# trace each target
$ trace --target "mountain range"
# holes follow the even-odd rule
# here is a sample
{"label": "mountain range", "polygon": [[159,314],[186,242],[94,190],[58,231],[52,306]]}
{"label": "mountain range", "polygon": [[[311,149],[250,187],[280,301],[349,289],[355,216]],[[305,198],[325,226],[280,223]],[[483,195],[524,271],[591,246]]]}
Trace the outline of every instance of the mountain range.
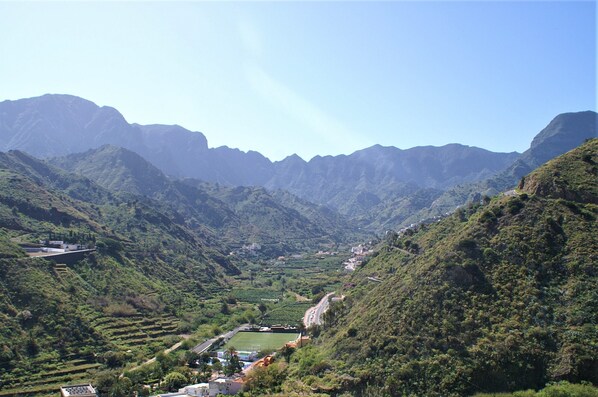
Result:
{"label": "mountain range", "polygon": [[147,197],[172,208],[184,217],[189,228],[208,227],[230,248],[238,248],[244,244],[259,243],[272,257],[290,252],[297,252],[309,247],[313,248],[347,241],[358,234],[350,228],[347,219],[326,208],[298,198],[289,193],[271,192],[261,187],[241,186],[233,187],[209,183],[190,178],[173,180],[140,156],[130,150],[109,145],[81,153],[49,159],[50,163],[62,169],[87,177],[101,186],[114,192],[125,192],[133,195]]}
{"label": "mountain range", "polygon": [[[245,152],[227,147],[209,148],[206,137],[201,132],[193,132],[178,126],[129,124],[117,110],[106,106],[100,107],[85,99],[67,95],[44,95],[44,96],[0,103],[0,151],[21,150],[41,158],[55,158],[84,152],[107,145],[123,148],[142,156],[134,159],[131,154],[112,160],[104,159],[102,165],[82,165],[83,155],[65,160],[53,160],[55,164],[88,175],[107,188],[122,188],[130,192],[155,196],[158,185],[172,192],[177,179],[199,180],[227,187],[264,187],[270,192],[282,190],[317,205],[327,207],[352,221],[356,227],[373,232],[395,229],[427,219],[443,216],[457,207],[485,195],[492,195],[515,186],[520,178],[546,161],[579,145],[586,139],[597,136],[598,115],[591,111],[561,114],[554,118],[534,139],[524,153],[496,153],[455,143],[439,147],[417,147],[405,150],[377,145],[347,155],[331,156],[317,156],[307,162],[295,154],[280,161],[272,162],[258,152]],[[135,178],[129,177],[129,186],[115,173],[123,171],[109,168],[124,164],[123,157],[136,162]],[[222,211],[210,208],[211,215],[200,220],[205,221]],[[77,166],[70,166],[69,161],[77,161]]]}
{"label": "mountain range", "polygon": [[[526,153],[494,153],[483,149],[454,144],[437,147],[419,147],[403,150],[393,147],[374,146],[348,155],[315,157],[307,162],[294,154],[279,162],[272,162],[257,152],[244,152],[226,147],[209,148],[206,137],[201,132],[193,132],[178,126],[129,124],[115,108],[100,107],[85,99],[67,95],[45,95],[40,97],[0,102],[0,151],[18,149],[43,158],[58,157],[110,145],[124,148],[137,153],[158,169],[170,179],[191,178],[226,186],[261,186],[271,191],[282,189],[311,202],[328,207],[356,221],[359,227],[378,231],[396,227],[453,209],[481,192],[494,193],[517,183],[518,178],[553,157],[579,145],[584,139],[596,136],[596,113],[591,111],[558,115],[534,140]],[[388,208],[403,208],[400,215]]]}
{"label": "mountain range", "polygon": [[[496,153],[456,144],[403,150],[378,145],[344,156],[317,157],[307,162],[295,155],[274,163],[254,151],[247,153],[225,147],[209,149],[204,135],[175,126],[143,126],[127,123],[118,111],[72,96],[50,95],[0,104],[0,173],[0,354],[0,395],[52,393],[62,383],[89,378],[88,370],[120,368],[131,362],[141,362],[180,339],[175,335],[199,330],[210,337],[256,319],[265,287],[278,296],[290,295],[302,314],[308,304],[294,299],[323,296],[323,288],[334,288],[345,299],[330,303],[323,326],[312,329],[313,345],[290,353],[286,363],[269,367],[281,373],[267,378],[282,395],[443,396],[540,388],[551,381],[598,382],[596,270],[597,165],[596,112],[565,113],[552,120],[524,153]],[[306,282],[308,260],[299,258],[288,266],[276,257],[361,241],[371,232],[390,229],[371,255],[350,275],[340,272],[341,258],[317,254],[310,284]],[[35,245],[42,239],[63,239],[97,248],[83,259],[67,265],[25,256],[22,245]],[[243,245],[262,245],[263,257],[246,259]],[[444,218],[398,230],[399,226],[439,214]],[[162,373],[136,381],[141,386],[162,377]],[[120,380],[120,372],[108,375]]]}
{"label": "mountain range", "polygon": [[309,357],[314,366],[303,369],[303,377],[294,380],[298,390],[302,381],[318,393],[388,396],[460,396],[541,388],[549,382],[565,381],[598,383],[598,358],[596,354],[598,302],[596,290],[598,169],[598,139],[592,139],[569,152],[548,162],[524,178],[515,191],[460,208],[456,213],[436,223],[414,227],[400,233],[389,233],[374,257],[357,270],[341,291],[346,299],[331,306],[316,350],[294,358]]}

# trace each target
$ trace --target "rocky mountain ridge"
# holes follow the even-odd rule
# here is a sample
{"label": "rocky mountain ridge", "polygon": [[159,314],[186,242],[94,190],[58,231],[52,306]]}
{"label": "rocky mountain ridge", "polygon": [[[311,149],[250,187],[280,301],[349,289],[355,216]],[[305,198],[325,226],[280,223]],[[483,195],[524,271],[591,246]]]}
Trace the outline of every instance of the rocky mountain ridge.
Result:
{"label": "rocky mountain ridge", "polygon": [[[118,111],[110,107],[100,107],[84,99],[67,95],[45,95],[40,97],[0,102],[0,150],[18,149],[45,158],[82,152],[108,144],[128,149],[140,155],[171,178],[192,178],[228,186],[260,186],[272,191],[281,189],[319,205],[326,206],[356,221],[358,227],[379,232],[449,212],[468,201],[485,194],[491,195],[515,185],[520,177],[551,158],[580,144],[584,139],[596,136],[596,112],[567,113],[557,116],[533,141],[528,151],[521,155],[517,153],[494,153],[483,149],[456,144],[439,147],[418,147],[404,150],[376,145],[348,155],[332,156],[317,156],[307,162],[295,154],[277,162],[272,162],[258,152],[244,152],[226,147],[209,148],[207,139],[202,133],[189,131],[179,126],[129,124]],[[392,208],[401,208],[400,215]]]}

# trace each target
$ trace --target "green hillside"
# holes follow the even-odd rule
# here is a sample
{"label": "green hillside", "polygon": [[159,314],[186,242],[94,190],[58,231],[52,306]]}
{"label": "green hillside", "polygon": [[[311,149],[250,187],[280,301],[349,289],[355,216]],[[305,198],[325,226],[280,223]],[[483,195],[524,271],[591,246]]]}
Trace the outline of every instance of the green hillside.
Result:
{"label": "green hillside", "polygon": [[250,187],[228,187],[207,183],[192,179],[178,180],[171,179],[136,153],[122,148],[107,145],[100,148],[49,160],[53,165],[88,178],[110,191],[130,194],[152,200],[157,204],[169,208],[184,217],[184,223],[191,229],[206,227],[219,237],[217,243],[229,246],[231,250],[253,243],[259,243],[263,248],[261,254],[267,256],[275,256],[301,252],[307,249],[319,249],[327,245],[345,242],[356,235],[343,217],[333,211],[302,200],[288,193],[277,192],[271,193],[262,188]]}
{"label": "green hillside", "polygon": [[[224,254],[225,250],[207,229],[189,229],[180,215],[154,201],[111,193],[85,178],[63,172],[20,152],[0,154],[0,338],[0,395],[10,395],[22,390],[48,394],[60,384],[91,379],[90,371],[105,366],[109,357],[119,356],[117,366],[145,359],[180,339],[177,335],[187,332],[208,319],[220,315],[220,302],[210,300],[228,285],[226,278],[239,272],[235,264]],[[26,256],[19,243],[34,244],[46,239],[64,240],[97,248],[83,259],[64,263]]]}
{"label": "green hillside", "polygon": [[[227,204],[241,220],[240,225],[236,232],[241,234],[243,242],[256,242],[262,244],[264,252],[271,257],[310,250],[319,249],[353,241],[361,236],[358,231],[354,230],[346,219],[333,210],[303,200],[289,193],[280,191],[270,192],[261,187],[227,187],[219,185],[201,183],[195,184],[210,195]],[[235,236],[229,231],[225,231],[227,237]]]}
{"label": "green hillside", "polygon": [[[540,389],[549,381],[593,382],[598,385],[598,296],[597,292],[598,230],[596,198],[598,194],[598,140],[594,139],[545,165],[524,179],[517,193],[488,200],[483,204],[463,208],[443,221],[401,234],[388,235],[377,256],[353,274],[351,283],[345,283],[345,302],[333,305],[327,316],[327,323],[318,341],[320,352],[310,359],[305,352],[293,358],[299,367],[289,373],[296,379],[286,385],[293,389],[335,393],[345,391],[349,395],[378,395],[459,396],[485,392],[506,392],[525,389]],[[301,365],[312,365],[301,372]]]}

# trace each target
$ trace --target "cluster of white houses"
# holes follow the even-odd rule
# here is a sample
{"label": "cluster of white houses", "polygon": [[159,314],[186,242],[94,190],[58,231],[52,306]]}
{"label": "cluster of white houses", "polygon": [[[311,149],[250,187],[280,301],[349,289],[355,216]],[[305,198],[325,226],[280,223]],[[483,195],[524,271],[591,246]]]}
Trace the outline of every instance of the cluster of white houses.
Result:
{"label": "cluster of white houses", "polygon": [[86,245],[76,244],[70,244],[60,240],[53,241],[53,240],[48,241],[46,240],[40,240],[38,244],[23,244],[21,247],[28,253],[62,253],[74,251],[78,251],[87,249]]}
{"label": "cluster of white houses", "polygon": [[367,245],[360,244],[360,245],[351,248],[352,257],[343,263],[344,267],[346,271],[354,271],[357,267],[361,265],[365,259],[365,257],[372,254],[373,250]]}

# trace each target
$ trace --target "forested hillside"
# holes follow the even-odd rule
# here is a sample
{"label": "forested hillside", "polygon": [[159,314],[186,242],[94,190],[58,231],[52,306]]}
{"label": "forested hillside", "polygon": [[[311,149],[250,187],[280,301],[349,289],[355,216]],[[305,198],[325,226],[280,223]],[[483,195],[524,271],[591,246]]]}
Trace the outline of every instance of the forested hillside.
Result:
{"label": "forested hillside", "polygon": [[233,250],[255,242],[264,248],[259,252],[270,257],[302,252],[307,249],[315,249],[347,242],[360,236],[358,232],[349,226],[348,221],[334,211],[300,199],[289,193],[275,192],[271,193],[260,187],[229,187],[188,178],[183,180],[171,179],[139,155],[126,149],[108,145],[99,148],[49,160],[52,164],[90,179],[112,192],[123,192],[152,199],[161,205],[172,209],[185,218],[185,224],[190,228],[208,228],[218,237],[219,243]]}
{"label": "forested hillside", "polygon": [[[106,364],[109,358],[118,357],[117,365],[146,358],[180,339],[177,335],[195,328],[207,318],[220,315],[220,302],[209,300],[227,286],[226,277],[240,272],[210,231],[202,228],[189,229],[180,215],[152,201],[111,193],[87,179],[63,172],[20,152],[0,153],[0,319],[0,394],[26,390],[55,390],[57,385],[87,376],[86,371]],[[96,250],[85,255],[84,259],[65,263],[39,258],[28,258],[19,245],[25,243],[32,245],[47,239],[85,245]]]}
{"label": "forested hillside", "polygon": [[379,395],[459,396],[485,392],[500,392],[542,388],[548,381],[598,382],[598,297],[597,293],[598,231],[596,198],[598,194],[598,139],[593,139],[580,147],[548,163],[524,179],[515,193],[496,197],[460,210],[441,222],[409,230],[402,234],[389,234],[375,257],[353,274],[351,283],[345,283],[345,301],[333,305],[327,315],[327,322],[318,342],[320,351],[309,360],[302,353],[293,358],[300,367],[293,376],[300,376],[285,386],[299,390],[304,384],[315,392],[347,392],[351,395]]}

